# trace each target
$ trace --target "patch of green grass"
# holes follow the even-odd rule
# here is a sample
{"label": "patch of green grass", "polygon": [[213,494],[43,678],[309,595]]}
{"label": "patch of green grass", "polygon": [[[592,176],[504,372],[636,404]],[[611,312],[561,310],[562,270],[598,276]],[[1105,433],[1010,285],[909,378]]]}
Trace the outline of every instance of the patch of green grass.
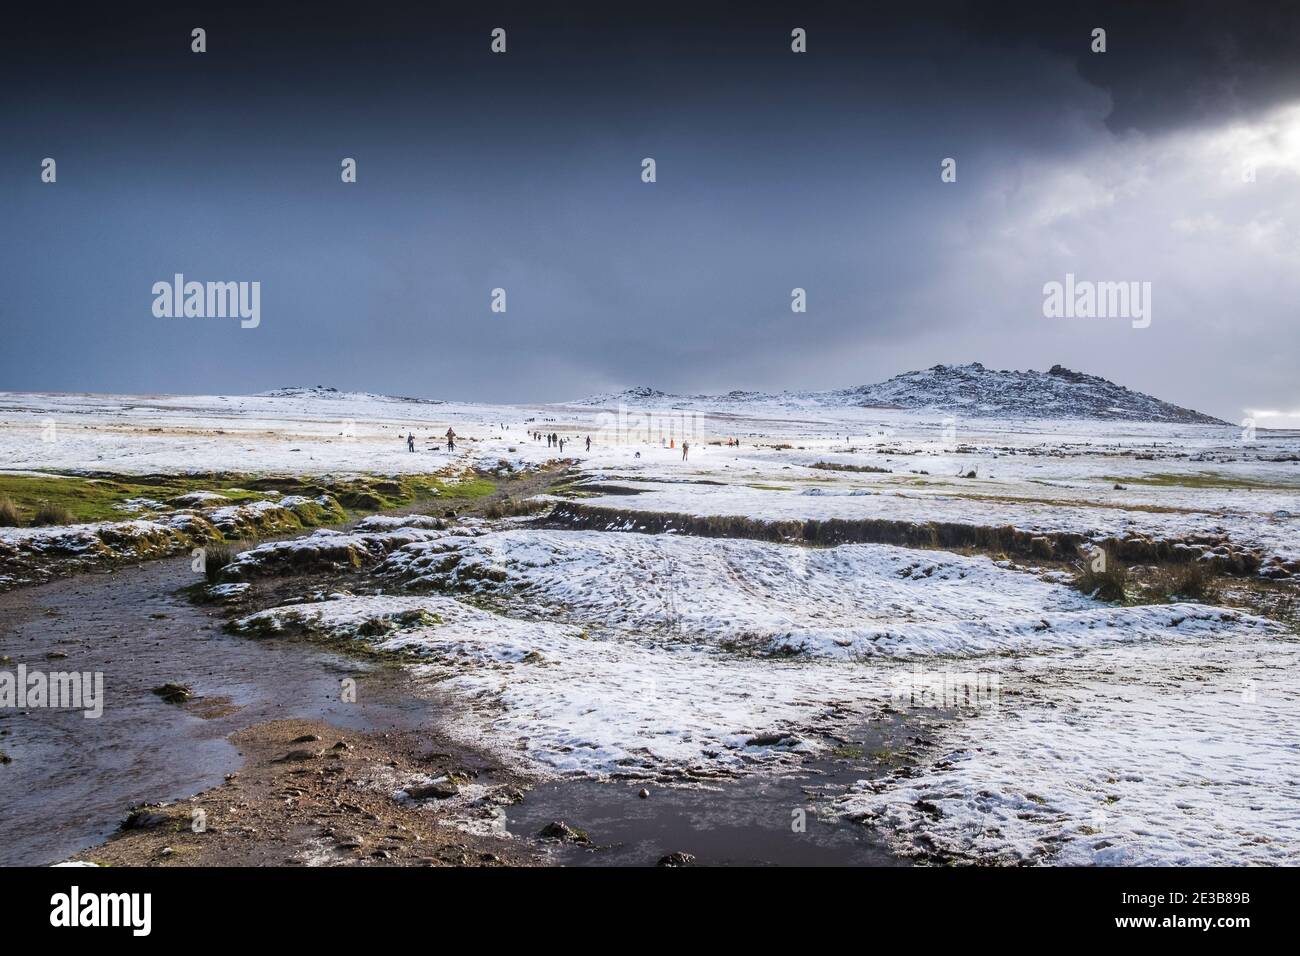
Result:
{"label": "patch of green grass", "polygon": [[1100,480],[1110,483],[1162,487],[1210,488],[1215,489],[1247,489],[1281,491],[1294,491],[1300,488],[1300,483],[1282,483],[1212,472],[1181,473],[1157,473],[1141,476],[1103,476]]}
{"label": "patch of green grass", "polygon": [[[38,474],[0,474],[0,501],[10,500],[21,524],[31,524],[41,506],[65,510],[69,520],[55,523],[80,523],[124,520],[151,514],[150,509],[132,509],[123,506],[131,499],[146,498],[173,509],[172,499],[203,490],[223,495],[233,504],[276,499],[284,495],[299,495],[314,498],[323,494],[333,495],[348,511],[362,514],[394,508],[426,498],[461,500],[480,498],[492,494],[497,486],[490,480],[476,476],[459,481],[435,475],[411,475],[396,477],[365,477],[341,479],[286,476],[256,476],[240,473],[216,473],[204,475],[87,476],[42,473]],[[305,524],[325,524],[346,521],[347,513],[332,513],[314,502],[298,506]]]}
{"label": "patch of green grass", "polygon": [[890,747],[886,746],[870,752],[870,757],[877,762],[885,764],[905,763],[907,759],[906,755]]}
{"label": "patch of green grass", "polygon": [[454,499],[471,499],[485,497],[493,493],[496,489],[496,484],[488,479],[480,478],[476,478],[453,483],[433,482],[439,490],[439,497]]}
{"label": "patch of green grass", "polygon": [[128,510],[118,506],[133,498],[147,498],[165,504],[169,499],[198,491],[211,491],[231,497],[232,503],[265,499],[267,495],[239,487],[240,476],[217,477],[195,476],[155,476],[107,477],[43,474],[0,474],[0,497],[11,499],[25,523],[30,522],[42,504],[66,508],[75,523],[121,520],[149,512]]}
{"label": "patch of green grass", "polygon": [[858,473],[890,473],[890,469],[871,465],[860,465],[821,461],[811,464],[810,468],[823,470]]}

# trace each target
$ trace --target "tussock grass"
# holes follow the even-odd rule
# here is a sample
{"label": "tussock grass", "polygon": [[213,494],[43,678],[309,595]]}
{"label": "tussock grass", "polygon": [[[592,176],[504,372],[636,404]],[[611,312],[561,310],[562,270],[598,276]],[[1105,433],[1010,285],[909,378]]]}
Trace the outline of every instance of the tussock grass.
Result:
{"label": "tussock grass", "polygon": [[7,498],[0,498],[0,527],[19,527],[21,524],[21,517],[17,507],[13,501]]}
{"label": "tussock grass", "polygon": [[514,496],[509,496],[491,501],[483,511],[485,518],[496,520],[504,518],[535,514],[549,507],[549,502],[536,498],[527,498],[521,499]]}
{"label": "tussock grass", "polygon": [[1072,582],[1073,587],[1083,593],[1106,601],[1121,602],[1126,601],[1128,576],[1126,567],[1119,562],[1108,548],[1104,552],[1104,560],[1100,569],[1094,568],[1094,561],[1092,557],[1085,558],[1082,567]]}
{"label": "tussock grass", "polygon": [[38,505],[32,520],[32,526],[37,527],[77,524],[77,519],[68,508],[58,503],[45,502]]}
{"label": "tussock grass", "polygon": [[224,568],[233,562],[240,549],[236,546],[222,543],[206,546],[204,554],[204,574],[207,581],[214,584],[219,582],[221,574]]}
{"label": "tussock grass", "polygon": [[1216,574],[1202,562],[1192,562],[1180,567],[1159,570],[1147,584],[1148,592],[1159,598],[1167,600],[1190,600],[1200,602],[1213,602],[1218,600],[1220,596],[1216,581]]}

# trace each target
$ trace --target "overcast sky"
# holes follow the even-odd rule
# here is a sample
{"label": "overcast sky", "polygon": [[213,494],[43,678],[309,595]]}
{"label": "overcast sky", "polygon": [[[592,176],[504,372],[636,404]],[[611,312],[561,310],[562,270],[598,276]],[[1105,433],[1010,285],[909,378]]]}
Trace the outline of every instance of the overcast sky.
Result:
{"label": "overcast sky", "polygon": [[[470,401],[553,401],[640,384],[688,392],[848,387],[943,362],[1044,369],[1058,362],[1234,421],[1250,410],[1300,410],[1300,12],[1290,4],[1072,4],[1065,14],[1035,4],[925,4],[925,16],[872,11],[864,4],[700,3],[568,4],[544,17],[536,4],[292,4],[275,13],[236,4],[15,12],[0,44],[0,390],[237,392],[302,383]],[[261,326],[242,330],[234,320],[154,317],[152,285],[179,272],[194,281],[260,281]],[[1151,282],[1151,321],[1043,317],[1043,285],[1069,274],[1089,280]],[[791,28],[807,29],[807,54],[790,52]],[[491,54],[489,32],[505,27],[508,53]],[[207,29],[207,53],[189,52],[194,26]],[[342,158],[358,160],[358,182],[340,182]],[[57,183],[40,182],[42,158],[57,159]],[[1106,28],[1107,53],[1090,52],[1092,28]],[[791,312],[792,288],[807,289],[808,312]],[[940,161],[957,159],[957,182],[941,183]],[[658,182],[641,182],[642,158],[655,158]],[[494,287],[506,289],[507,312],[489,310]]]}

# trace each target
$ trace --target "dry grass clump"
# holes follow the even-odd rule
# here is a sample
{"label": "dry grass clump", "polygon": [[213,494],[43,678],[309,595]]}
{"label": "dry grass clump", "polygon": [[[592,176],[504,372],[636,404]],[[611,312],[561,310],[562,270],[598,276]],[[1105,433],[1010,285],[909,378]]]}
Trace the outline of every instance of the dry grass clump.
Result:
{"label": "dry grass clump", "polygon": [[0,498],[0,527],[19,527],[21,524],[21,518],[17,507],[11,499],[7,498]]}
{"label": "dry grass clump", "polygon": [[489,519],[495,520],[504,518],[535,514],[549,506],[549,502],[535,498],[527,498],[521,499],[513,496],[492,500],[484,510],[484,516]]}
{"label": "dry grass clump", "polygon": [[32,520],[32,526],[37,527],[75,524],[76,520],[70,510],[64,506],[50,503],[42,503],[37,509]]}
{"label": "dry grass clump", "polygon": [[1106,601],[1117,602],[1125,601],[1127,594],[1127,570],[1114,556],[1111,551],[1106,550],[1097,555],[1087,557],[1072,583],[1073,587],[1083,593]]}
{"label": "dry grass clump", "polygon": [[207,546],[204,550],[204,573],[206,580],[210,583],[217,583],[220,579],[221,571],[235,560],[237,549],[229,544],[219,543],[214,545]]}

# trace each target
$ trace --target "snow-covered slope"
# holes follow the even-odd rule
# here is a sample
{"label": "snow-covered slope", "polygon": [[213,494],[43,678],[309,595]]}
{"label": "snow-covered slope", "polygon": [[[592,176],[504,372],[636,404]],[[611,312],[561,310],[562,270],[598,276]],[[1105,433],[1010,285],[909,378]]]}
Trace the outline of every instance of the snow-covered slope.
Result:
{"label": "snow-covered slope", "polygon": [[834,390],[772,393],[736,391],[714,396],[680,396],[644,387],[582,400],[574,404],[592,406],[662,404],[677,406],[744,404],[771,404],[818,407],[873,407],[951,411],[969,417],[1059,418],[1162,422],[1192,424],[1227,424],[1220,419],[1137,392],[1098,376],[1088,375],[1056,365],[1046,372],[993,370],[974,363],[954,366],[937,365],[928,369],[901,374],[881,383]]}
{"label": "snow-covered slope", "polygon": [[361,400],[426,404],[445,404],[438,400],[401,396],[396,396],[365,392],[343,391],[331,386],[317,385],[313,386],[287,386],[258,393],[254,397],[351,400]]}

